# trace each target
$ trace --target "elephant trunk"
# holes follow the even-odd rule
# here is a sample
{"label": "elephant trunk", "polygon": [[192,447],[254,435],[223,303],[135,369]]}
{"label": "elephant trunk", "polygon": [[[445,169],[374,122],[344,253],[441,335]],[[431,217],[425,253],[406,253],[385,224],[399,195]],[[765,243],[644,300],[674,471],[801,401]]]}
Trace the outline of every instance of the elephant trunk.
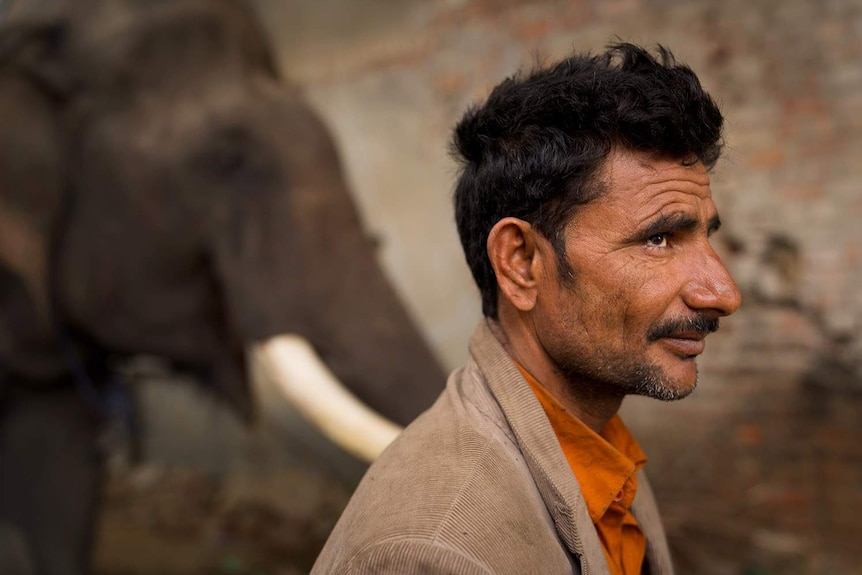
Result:
{"label": "elephant trunk", "polygon": [[[443,388],[445,373],[391,284],[377,258],[375,242],[367,234],[349,192],[333,140],[322,122],[305,103],[290,97],[272,99],[268,106],[248,112],[261,132],[252,132],[263,150],[279,151],[278,163],[269,164],[265,153],[248,154],[247,165],[235,170],[228,200],[213,209],[205,234],[208,239],[208,261],[212,261],[230,339],[244,346],[286,333],[302,334],[335,376],[363,402],[404,426],[432,404]],[[222,129],[227,150],[244,151],[244,139]],[[291,127],[269,131],[271,125]]]}

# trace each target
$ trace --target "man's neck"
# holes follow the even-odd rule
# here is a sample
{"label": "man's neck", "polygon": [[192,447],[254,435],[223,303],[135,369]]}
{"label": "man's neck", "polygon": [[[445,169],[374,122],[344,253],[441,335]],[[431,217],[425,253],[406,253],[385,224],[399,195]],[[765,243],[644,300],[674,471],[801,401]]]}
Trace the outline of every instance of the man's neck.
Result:
{"label": "man's neck", "polygon": [[604,393],[600,386],[592,382],[572,381],[564,374],[541,346],[537,339],[526,331],[526,327],[521,321],[512,321],[501,312],[501,320],[487,319],[489,327],[512,359],[518,363],[534,377],[550,395],[554,397],[562,406],[594,431],[598,433],[617,412],[622,404],[623,396],[616,394]]}

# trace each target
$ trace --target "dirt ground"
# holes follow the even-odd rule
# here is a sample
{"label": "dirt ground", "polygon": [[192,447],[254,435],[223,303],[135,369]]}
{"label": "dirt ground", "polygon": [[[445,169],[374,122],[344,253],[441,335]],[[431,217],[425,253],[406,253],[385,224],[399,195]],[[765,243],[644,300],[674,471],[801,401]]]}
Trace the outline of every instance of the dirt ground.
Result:
{"label": "dirt ground", "polygon": [[229,409],[187,378],[150,373],[136,381],[136,399],[141,411],[140,460],[133,462],[130,438],[121,433],[107,433],[108,472],[94,552],[94,575],[293,575],[307,573],[366,466],[340,451],[274,397],[270,388],[258,385],[256,392],[261,402],[261,417],[255,425],[242,424]]}
{"label": "dirt ground", "polygon": [[303,473],[284,472],[265,477],[241,477],[219,478],[204,471],[143,466],[133,469],[113,469],[105,491],[105,504],[96,546],[95,571],[97,575],[295,575],[307,573],[349,496],[349,488],[324,477]]}

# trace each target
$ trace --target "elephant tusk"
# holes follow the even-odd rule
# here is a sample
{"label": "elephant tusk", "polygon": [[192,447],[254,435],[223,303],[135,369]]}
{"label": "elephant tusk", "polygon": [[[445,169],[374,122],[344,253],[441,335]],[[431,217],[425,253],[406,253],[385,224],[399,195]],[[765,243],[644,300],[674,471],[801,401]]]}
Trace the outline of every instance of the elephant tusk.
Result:
{"label": "elephant tusk", "polygon": [[366,462],[372,462],[396,438],[403,428],[378,414],[363,403],[344,387],[321,360],[307,340],[297,335],[279,335],[253,346],[251,351],[263,373],[278,389],[298,412],[337,445]]}

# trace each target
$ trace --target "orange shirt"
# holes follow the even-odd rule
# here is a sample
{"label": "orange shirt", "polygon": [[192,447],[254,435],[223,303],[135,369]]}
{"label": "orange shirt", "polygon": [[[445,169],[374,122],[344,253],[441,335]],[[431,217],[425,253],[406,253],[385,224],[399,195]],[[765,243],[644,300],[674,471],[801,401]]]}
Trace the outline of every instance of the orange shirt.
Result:
{"label": "orange shirt", "polygon": [[577,479],[588,510],[601,542],[611,575],[640,575],[645,552],[645,538],[630,509],[637,487],[636,473],[646,462],[647,458],[618,415],[611,418],[598,435],[579,419],[571,414],[553,397],[521,366],[515,363],[535,393],[547,415],[569,464]]}

